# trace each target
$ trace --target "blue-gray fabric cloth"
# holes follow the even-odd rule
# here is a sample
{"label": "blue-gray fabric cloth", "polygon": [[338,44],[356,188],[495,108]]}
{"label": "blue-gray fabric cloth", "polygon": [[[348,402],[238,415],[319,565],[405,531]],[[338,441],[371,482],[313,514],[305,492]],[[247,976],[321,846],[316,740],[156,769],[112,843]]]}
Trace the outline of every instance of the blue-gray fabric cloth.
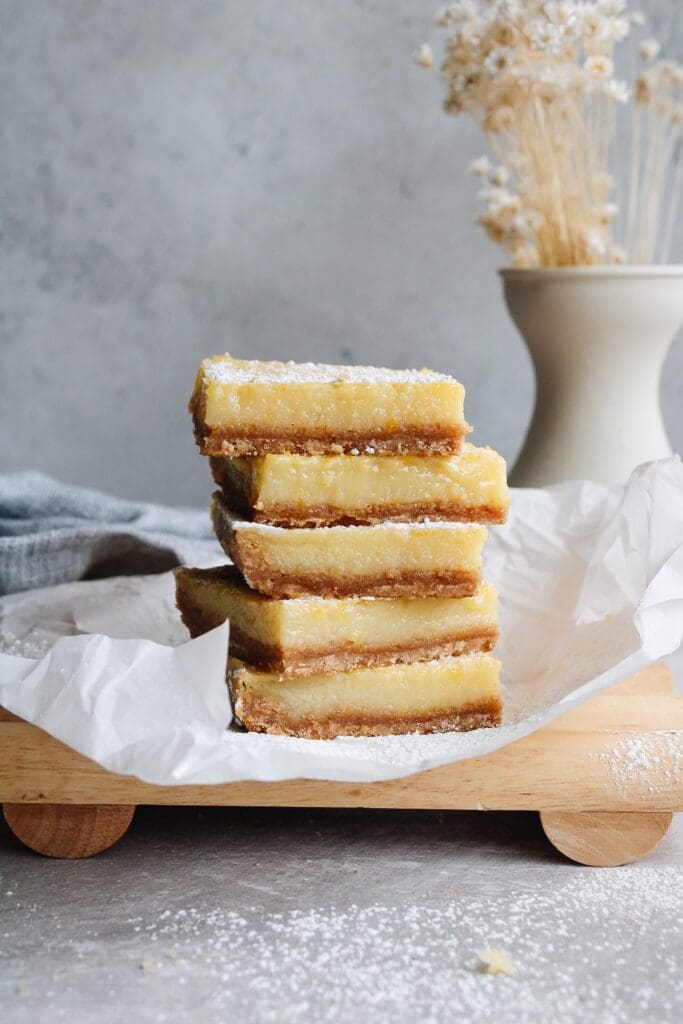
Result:
{"label": "blue-gray fabric cloth", "polygon": [[226,559],[212,533],[208,510],[176,508],[121,499],[83,487],[64,485],[37,471],[0,474],[0,595],[81,579],[166,571],[179,564],[207,564],[214,559],[217,564]]}

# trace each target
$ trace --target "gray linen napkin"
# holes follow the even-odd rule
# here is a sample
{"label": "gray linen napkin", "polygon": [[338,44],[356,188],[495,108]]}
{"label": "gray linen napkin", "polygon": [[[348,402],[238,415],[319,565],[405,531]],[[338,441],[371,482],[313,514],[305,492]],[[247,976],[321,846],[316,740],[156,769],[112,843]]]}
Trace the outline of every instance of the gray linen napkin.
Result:
{"label": "gray linen napkin", "polygon": [[212,533],[208,510],[166,507],[161,505],[119,499],[87,488],[62,484],[37,471],[0,474],[0,595],[76,580],[116,575],[163,572],[179,564],[218,564],[226,560]]}

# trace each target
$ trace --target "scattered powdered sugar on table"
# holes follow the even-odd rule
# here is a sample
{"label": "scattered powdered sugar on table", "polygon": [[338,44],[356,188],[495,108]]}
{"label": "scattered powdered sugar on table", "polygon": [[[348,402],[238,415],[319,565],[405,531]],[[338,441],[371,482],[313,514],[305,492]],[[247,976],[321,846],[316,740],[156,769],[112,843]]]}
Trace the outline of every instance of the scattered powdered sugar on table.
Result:
{"label": "scattered powdered sugar on table", "polygon": [[[201,957],[215,983],[211,1000],[217,1011],[229,1012],[233,1019],[278,1024],[309,1021],[416,1020],[422,1023],[452,1020],[455,1011],[462,1020],[530,1021],[543,1019],[548,1012],[547,989],[552,989],[555,1022],[584,1019],[616,1024],[650,1019],[647,1012],[670,1001],[671,1009],[683,996],[677,974],[681,950],[680,921],[683,905],[679,870],[642,868],[627,874],[575,870],[571,881],[561,890],[520,892],[504,908],[498,898],[467,898],[433,906],[315,908],[259,916],[215,908],[201,911],[191,907],[163,911],[155,920],[134,923],[150,938],[150,949],[169,945],[176,951],[178,974],[188,980]],[[611,920],[615,903],[633,907],[633,930],[642,949],[648,949],[652,974],[633,983],[626,969],[635,935],[615,935]],[[515,964],[515,976],[487,976],[481,972],[481,949],[493,947],[505,952]],[[570,922],[580,916],[589,926],[591,945],[577,941]],[[607,953],[613,973],[596,977],[592,970],[598,954]]]}
{"label": "scattered powdered sugar on table", "polygon": [[[77,994],[83,1020],[111,1021],[129,1016],[147,1021],[224,1020],[270,1024],[419,1022],[429,1024],[454,1021],[529,1024],[552,1017],[554,1024],[664,1022],[679,1019],[683,996],[680,978],[682,891],[680,868],[641,866],[605,871],[572,867],[566,883],[545,879],[510,894],[478,893],[421,904],[324,906],[267,913],[255,907],[235,911],[227,898],[200,905],[175,903],[153,915],[141,914],[115,923],[115,944],[109,940],[112,925],[86,921],[78,943],[71,943],[72,970],[55,985],[46,974],[42,990],[15,994],[22,975],[4,971],[13,1009],[20,1003],[25,1016],[12,1016],[12,1021],[31,1021],[32,1005],[49,1005],[52,1019],[62,1019]],[[60,942],[60,917],[23,908],[40,926],[46,963]],[[515,974],[482,972],[482,956],[491,951],[508,958]],[[630,928],[615,927],[615,913],[628,906]],[[101,979],[100,984],[83,984],[85,970]],[[135,1006],[145,1007],[144,1017],[135,1015]]]}
{"label": "scattered powdered sugar on table", "polygon": [[234,359],[227,357],[214,357],[203,362],[204,377],[217,383],[238,385],[255,383],[272,384],[311,384],[341,382],[365,384],[424,384],[443,382],[458,383],[452,376],[425,369],[400,370],[362,366],[347,366],[326,364],[267,361],[250,363]]}
{"label": "scattered powdered sugar on table", "polygon": [[659,732],[642,735],[628,736],[618,741],[610,750],[600,754],[599,759],[608,764],[612,776],[621,792],[626,793],[635,786],[647,782],[649,792],[654,793],[670,789],[680,778],[683,771],[683,747],[680,733],[672,732]]}

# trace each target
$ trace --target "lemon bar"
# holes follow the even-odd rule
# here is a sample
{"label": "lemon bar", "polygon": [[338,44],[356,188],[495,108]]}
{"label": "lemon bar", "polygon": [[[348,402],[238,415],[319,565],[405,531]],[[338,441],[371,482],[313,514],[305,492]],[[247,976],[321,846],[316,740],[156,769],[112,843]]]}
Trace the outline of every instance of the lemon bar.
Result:
{"label": "lemon bar", "polygon": [[230,654],[254,666],[289,677],[351,670],[359,667],[430,660],[442,656],[492,650],[498,637],[495,588],[485,584],[470,598],[375,599],[366,597],[342,599],[314,598],[270,599],[249,588],[232,565],[207,569],[176,569],[176,598],[181,617],[194,637],[230,620]]}
{"label": "lemon bar", "polygon": [[377,457],[372,455],[306,456],[272,454],[251,458],[210,458],[212,473],[231,505],[253,521],[285,526],[309,526],[376,523],[389,520],[396,522],[419,522],[431,519],[493,523],[504,523],[509,505],[505,460],[495,451],[465,443],[457,455],[428,457],[412,455]]}
{"label": "lemon bar", "polygon": [[290,679],[251,668],[238,661],[231,661],[228,674],[229,686],[236,716],[248,730],[315,739],[329,739],[339,736],[370,736],[388,734],[460,731],[499,725],[501,720],[500,663],[489,654],[472,654],[461,657],[447,657],[427,662],[359,669],[355,671]]}
{"label": "lemon bar", "polygon": [[413,524],[386,523],[366,526],[334,526],[315,528],[286,528],[242,520],[231,511],[220,492],[215,492],[212,508],[214,529],[223,548],[252,588],[270,596],[280,598],[306,596],[333,597],[371,596],[380,597],[463,597],[473,595],[480,583],[482,552],[487,529],[483,525],[440,522]]}
{"label": "lemon bar", "polygon": [[469,428],[464,418],[464,387],[452,377],[426,370],[397,370],[304,363],[267,362],[235,359],[227,354],[202,360],[190,403],[198,446],[203,454],[234,456],[274,453],[337,454],[360,450],[372,453],[455,454]]}

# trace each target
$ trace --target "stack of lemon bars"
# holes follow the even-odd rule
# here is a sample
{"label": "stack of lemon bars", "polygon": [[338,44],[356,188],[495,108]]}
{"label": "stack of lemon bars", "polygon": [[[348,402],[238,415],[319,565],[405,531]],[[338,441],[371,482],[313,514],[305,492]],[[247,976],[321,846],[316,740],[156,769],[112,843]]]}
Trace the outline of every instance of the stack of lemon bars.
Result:
{"label": "stack of lemon bars", "polygon": [[435,372],[239,360],[225,354],[202,361],[190,404],[198,446],[209,460],[216,486],[212,509],[214,530],[232,564],[206,569],[180,568],[176,574],[177,604],[193,637],[230,620],[228,684],[237,718],[247,730],[311,738],[467,730],[501,723],[500,664],[490,653],[498,637],[496,591],[480,579],[486,524],[504,522],[508,505],[505,463],[495,451],[465,443],[464,387],[453,378]]}

